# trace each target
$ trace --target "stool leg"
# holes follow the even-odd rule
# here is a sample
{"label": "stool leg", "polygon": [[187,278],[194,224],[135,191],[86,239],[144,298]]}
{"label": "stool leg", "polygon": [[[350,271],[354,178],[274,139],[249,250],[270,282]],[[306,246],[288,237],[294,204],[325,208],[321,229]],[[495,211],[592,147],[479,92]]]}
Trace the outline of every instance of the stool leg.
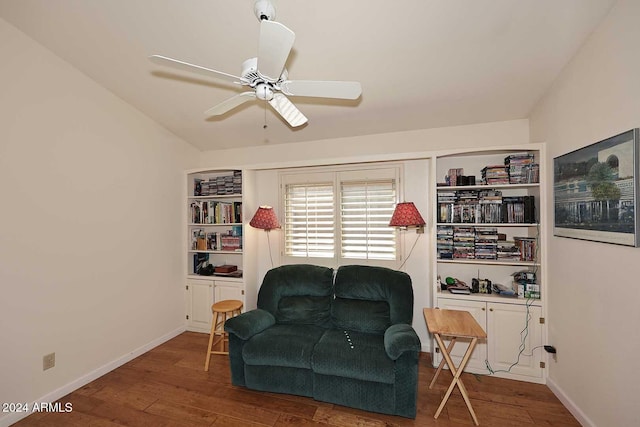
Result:
{"label": "stool leg", "polygon": [[231,317],[229,312],[225,312],[227,313],[224,313],[223,321],[221,327],[222,333],[221,352],[225,354],[228,354],[228,335],[226,331],[224,331],[224,322]]}
{"label": "stool leg", "polygon": [[216,325],[217,321],[217,317],[218,313],[214,312],[213,315],[212,323],[209,340],[206,359],[205,366],[205,371],[209,371],[210,358],[211,358],[213,342],[214,338]]}
{"label": "stool leg", "polygon": [[224,343],[225,339],[224,324],[227,317],[227,312],[219,312],[215,326],[213,347],[212,354],[229,354],[224,351]]}

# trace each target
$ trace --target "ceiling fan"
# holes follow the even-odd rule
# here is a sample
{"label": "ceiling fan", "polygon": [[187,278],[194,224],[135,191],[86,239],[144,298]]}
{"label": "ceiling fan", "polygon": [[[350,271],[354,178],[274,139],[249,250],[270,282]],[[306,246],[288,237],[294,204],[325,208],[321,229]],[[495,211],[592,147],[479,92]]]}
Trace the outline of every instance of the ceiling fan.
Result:
{"label": "ceiling fan", "polygon": [[281,23],[275,22],[275,8],[269,0],[257,0],[254,5],[254,12],[260,23],[259,43],[257,57],[248,59],[242,63],[241,77],[159,55],[151,55],[150,60],[158,64],[225,80],[243,86],[247,86],[253,89],[234,96],[205,111],[206,116],[219,116],[249,101],[258,100],[266,101],[292,127],[298,127],[309,121],[286,96],[298,96],[343,99],[357,99],[362,93],[360,82],[341,81],[289,80],[285,64],[294,43],[295,33]]}

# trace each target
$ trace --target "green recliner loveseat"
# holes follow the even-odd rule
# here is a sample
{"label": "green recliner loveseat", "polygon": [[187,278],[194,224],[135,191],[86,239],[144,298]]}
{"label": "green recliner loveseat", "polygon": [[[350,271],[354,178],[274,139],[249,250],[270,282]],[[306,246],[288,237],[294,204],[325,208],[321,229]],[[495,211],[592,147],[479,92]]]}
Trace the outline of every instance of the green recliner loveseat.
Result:
{"label": "green recliner loveseat", "polygon": [[415,418],[416,406],[420,341],[411,325],[413,312],[413,291],[410,277],[405,273],[381,267],[353,265],[339,267],[335,274],[333,269],[311,265],[286,265],[267,271],[258,295],[257,308],[230,319],[225,324],[225,329],[229,334],[229,352],[232,384],[257,390],[309,396],[317,400],[377,412]]}

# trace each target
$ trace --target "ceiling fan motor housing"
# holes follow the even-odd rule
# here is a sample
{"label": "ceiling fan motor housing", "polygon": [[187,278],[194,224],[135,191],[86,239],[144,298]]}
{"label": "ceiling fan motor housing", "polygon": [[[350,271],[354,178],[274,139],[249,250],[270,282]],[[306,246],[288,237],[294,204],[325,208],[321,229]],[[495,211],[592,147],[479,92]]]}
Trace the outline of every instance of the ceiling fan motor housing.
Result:
{"label": "ceiling fan motor housing", "polygon": [[259,21],[267,20],[271,21],[274,20],[276,15],[274,5],[268,0],[257,0],[254,4],[254,12]]}
{"label": "ceiling fan motor housing", "polygon": [[[266,83],[266,81],[260,74],[257,68],[257,58],[253,57],[246,60],[242,63],[242,67],[241,76],[247,83],[250,87],[254,87],[261,83]],[[277,88],[280,82],[287,80],[288,76],[288,73],[285,67],[278,81],[270,85]]]}

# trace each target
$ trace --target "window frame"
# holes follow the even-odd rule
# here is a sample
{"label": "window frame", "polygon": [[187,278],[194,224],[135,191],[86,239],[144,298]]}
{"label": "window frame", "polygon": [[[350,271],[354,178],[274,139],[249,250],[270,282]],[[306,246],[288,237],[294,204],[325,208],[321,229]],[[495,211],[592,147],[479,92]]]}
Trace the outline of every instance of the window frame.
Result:
{"label": "window frame", "polygon": [[[395,162],[386,162],[384,163],[371,163],[365,164],[328,167],[315,167],[288,169],[279,171],[280,195],[279,193],[280,210],[283,214],[283,233],[281,233],[281,261],[285,264],[297,264],[306,263],[333,267],[352,264],[373,265],[396,268],[403,255],[403,235],[396,229],[392,230],[395,243],[395,258],[390,259],[360,258],[342,258],[342,193],[341,184],[356,181],[362,182],[389,179],[395,180],[395,199],[393,203],[393,208],[402,199],[404,191],[403,186],[403,164]],[[332,257],[295,256],[287,255],[287,230],[286,226],[287,216],[286,205],[287,185],[311,185],[329,182],[329,178],[333,185],[333,195],[334,207],[333,211],[334,249]]]}

